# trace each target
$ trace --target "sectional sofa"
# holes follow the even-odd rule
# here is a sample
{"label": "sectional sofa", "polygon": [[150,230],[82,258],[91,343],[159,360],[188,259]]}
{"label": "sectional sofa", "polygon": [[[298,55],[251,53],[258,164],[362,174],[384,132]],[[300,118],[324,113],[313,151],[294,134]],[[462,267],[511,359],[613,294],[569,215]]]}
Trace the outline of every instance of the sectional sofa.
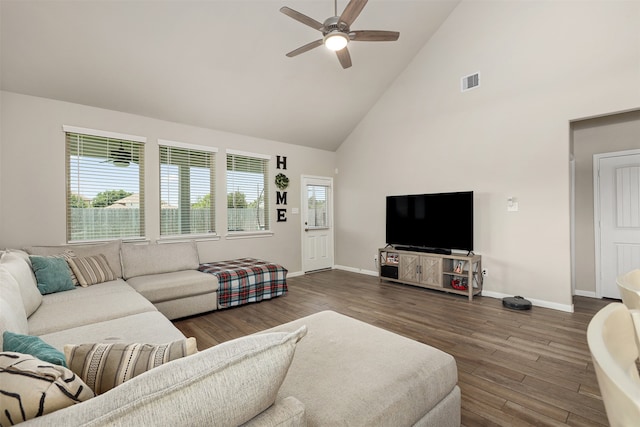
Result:
{"label": "sectional sofa", "polygon": [[57,256],[70,254],[81,257],[104,255],[114,274],[116,279],[126,280],[127,284],[155,306],[163,314],[170,319],[175,319],[218,309],[217,299],[218,282],[215,276],[197,271],[200,262],[197,248],[195,242],[184,242],[164,244],[124,244],[120,241],[114,241],[105,244],[87,245],[34,246],[24,248],[30,255]]}
{"label": "sectional sofa", "polygon": [[[358,425],[394,426],[411,425],[444,427],[460,425],[460,396],[455,359],[437,349],[331,311],[324,311],[263,332],[224,343],[196,353],[191,352],[140,374],[96,396],[29,420],[24,425],[186,425],[313,426]],[[93,345],[144,343],[158,345],[170,342],[190,342],[168,319],[215,309],[216,283],[212,275],[198,272],[186,259],[198,259],[194,244],[131,246],[111,243],[107,245],[39,248],[27,248],[30,253],[45,257],[63,257],[74,266],[81,260],[103,256],[113,268],[111,280],[42,295],[28,253],[18,250],[6,250],[0,259],[0,332],[8,331],[19,336],[36,336],[68,356],[82,346]],[[4,359],[22,356],[0,348],[0,367]],[[186,257],[177,260],[173,251],[180,252]],[[0,389],[7,389],[9,381],[0,382]]]}

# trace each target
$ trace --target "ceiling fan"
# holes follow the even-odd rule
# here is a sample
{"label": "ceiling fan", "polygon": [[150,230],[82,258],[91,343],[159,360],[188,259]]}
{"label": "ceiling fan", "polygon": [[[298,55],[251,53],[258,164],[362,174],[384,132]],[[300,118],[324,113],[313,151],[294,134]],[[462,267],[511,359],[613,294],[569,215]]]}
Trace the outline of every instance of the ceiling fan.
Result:
{"label": "ceiling fan", "polygon": [[285,6],[280,9],[282,13],[298,21],[323,33],[323,38],[309,43],[286,54],[287,57],[293,57],[308,51],[324,44],[327,48],[336,52],[339,61],[343,68],[348,68],[352,66],[351,58],[346,45],[351,41],[396,41],[399,37],[399,32],[394,31],[372,30],[367,30],[351,31],[350,27],[359,15],[366,4],[368,0],[350,0],[340,16],[337,13],[337,0],[334,0],[334,16],[328,18],[322,23],[290,8]]}

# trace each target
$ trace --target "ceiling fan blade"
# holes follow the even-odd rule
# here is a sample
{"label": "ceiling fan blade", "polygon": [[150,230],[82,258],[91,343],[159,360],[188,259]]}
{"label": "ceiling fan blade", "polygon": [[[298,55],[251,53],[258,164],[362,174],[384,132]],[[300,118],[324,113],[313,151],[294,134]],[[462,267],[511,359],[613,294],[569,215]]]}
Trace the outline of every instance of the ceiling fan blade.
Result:
{"label": "ceiling fan blade", "polygon": [[336,51],[337,56],[340,62],[340,63],[344,69],[348,68],[352,66],[351,58],[348,50],[346,46],[343,49]]}
{"label": "ceiling fan blade", "polygon": [[368,0],[351,0],[345,8],[340,17],[339,21],[346,23],[349,27],[354,22],[359,15],[366,4]]}
{"label": "ceiling fan blade", "polygon": [[349,38],[354,41],[394,41],[398,40],[399,36],[399,32],[393,31],[371,30],[361,30],[359,31],[353,31],[349,33]]}
{"label": "ceiling fan blade", "polygon": [[288,57],[293,57],[308,51],[312,49],[322,45],[324,40],[320,39],[309,43],[290,52],[285,55]]}
{"label": "ceiling fan blade", "polygon": [[296,20],[317,30],[322,30],[323,24],[319,22],[314,19],[307,16],[288,7],[284,6],[279,10],[284,14]]}

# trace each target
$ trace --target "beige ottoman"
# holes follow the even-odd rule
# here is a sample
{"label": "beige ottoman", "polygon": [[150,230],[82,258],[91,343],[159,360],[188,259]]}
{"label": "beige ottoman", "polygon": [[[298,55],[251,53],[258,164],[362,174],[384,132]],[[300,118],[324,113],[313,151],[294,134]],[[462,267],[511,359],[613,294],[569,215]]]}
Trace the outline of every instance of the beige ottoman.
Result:
{"label": "beige ottoman", "polygon": [[279,393],[279,398],[294,396],[304,404],[309,426],[409,426],[414,425],[443,427],[460,425],[460,391],[457,385],[457,372],[455,360],[452,356],[437,349],[332,311],[325,311],[273,328],[268,331],[293,331],[300,325],[306,325],[309,333],[298,343],[293,361]]}

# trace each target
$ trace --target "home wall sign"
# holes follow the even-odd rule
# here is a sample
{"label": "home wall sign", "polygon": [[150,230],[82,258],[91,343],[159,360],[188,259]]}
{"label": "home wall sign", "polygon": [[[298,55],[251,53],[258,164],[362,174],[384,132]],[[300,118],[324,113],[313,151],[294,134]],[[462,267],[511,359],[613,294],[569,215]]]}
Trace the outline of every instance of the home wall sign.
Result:
{"label": "home wall sign", "polygon": [[[289,184],[289,179],[286,175],[282,173],[278,173],[275,178],[275,183],[278,190],[276,193],[276,205],[285,206],[287,205],[287,192],[285,191]],[[276,168],[280,170],[287,170],[286,161],[288,159],[284,156],[279,156],[278,154],[276,162]],[[287,215],[287,208],[277,208],[277,222],[286,222],[287,220],[286,213]]]}

